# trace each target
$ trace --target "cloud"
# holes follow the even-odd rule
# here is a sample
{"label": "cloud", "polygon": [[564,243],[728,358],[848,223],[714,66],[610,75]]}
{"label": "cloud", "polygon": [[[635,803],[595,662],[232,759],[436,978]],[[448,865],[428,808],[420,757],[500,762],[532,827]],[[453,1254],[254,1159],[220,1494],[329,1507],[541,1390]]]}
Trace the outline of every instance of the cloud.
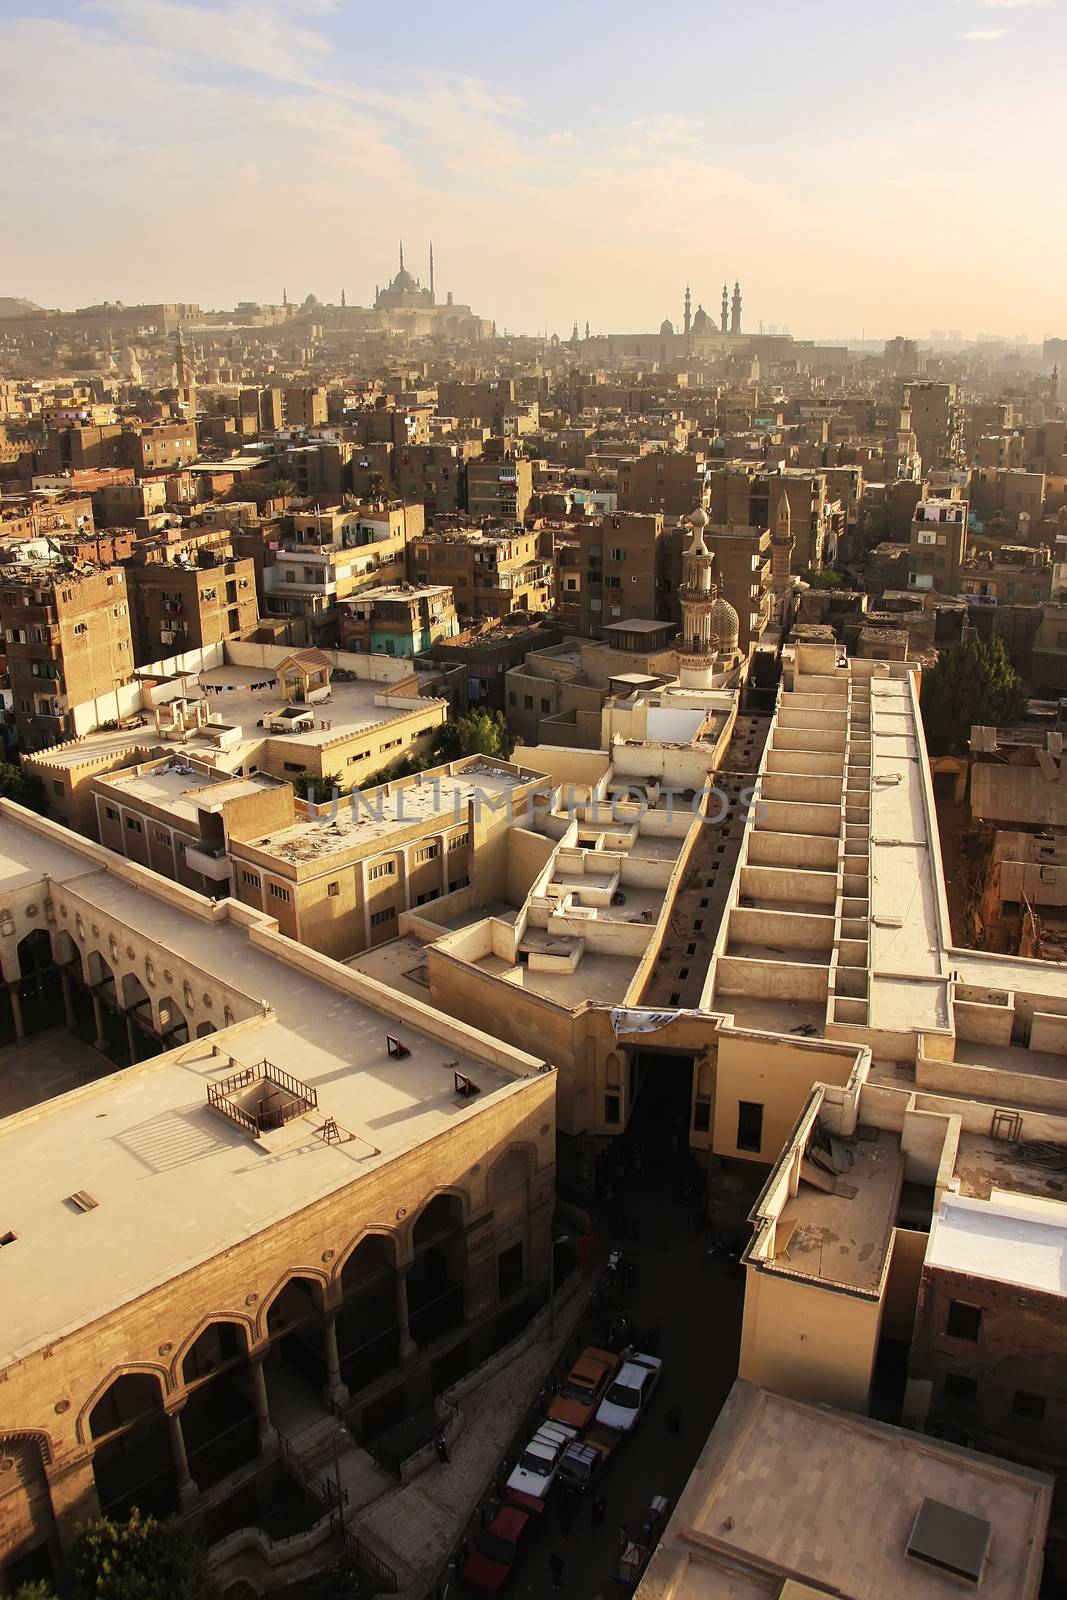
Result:
{"label": "cloud", "polygon": [[966,41],[988,43],[997,41],[1006,36],[1006,30],[1002,28],[995,28],[991,29],[976,29],[965,32],[960,36]]}

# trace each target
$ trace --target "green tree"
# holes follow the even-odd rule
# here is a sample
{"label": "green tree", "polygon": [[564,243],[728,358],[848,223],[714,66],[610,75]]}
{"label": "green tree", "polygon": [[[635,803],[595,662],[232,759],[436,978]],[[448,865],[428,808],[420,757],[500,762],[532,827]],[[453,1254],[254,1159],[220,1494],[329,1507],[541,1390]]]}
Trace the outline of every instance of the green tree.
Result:
{"label": "green tree", "polygon": [[57,1600],[56,1592],[47,1581],[37,1581],[20,1586],[14,1593],[13,1600]]}
{"label": "green tree", "polygon": [[923,678],[921,704],[927,743],[932,754],[966,755],[968,748],[972,725],[1007,726],[1017,721],[1025,710],[1025,690],[1009,661],[999,637],[986,642],[970,631],[960,642],[943,651],[933,669]]}
{"label": "green tree", "polygon": [[457,760],[467,756],[479,754],[498,759],[509,759],[513,743],[502,712],[481,709],[450,719],[439,727],[434,744],[434,756],[441,762]]}
{"label": "green tree", "polygon": [[12,800],[29,809],[43,813],[47,807],[47,797],[45,787],[41,779],[34,775],[26,772],[18,765],[0,762],[0,796]]}
{"label": "green tree", "polygon": [[829,569],[821,568],[817,569],[808,567],[802,574],[803,581],[807,583],[814,589],[821,590],[838,589],[844,587],[845,580],[837,573]]}
{"label": "green tree", "polygon": [[70,1561],[69,1600],[218,1600],[219,1591],[210,1574],[204,1550],[180,1529],[163,1526],[151,1517],[142,1517],[135,1508],[127,1523],[105,1518],[80,1526]]}

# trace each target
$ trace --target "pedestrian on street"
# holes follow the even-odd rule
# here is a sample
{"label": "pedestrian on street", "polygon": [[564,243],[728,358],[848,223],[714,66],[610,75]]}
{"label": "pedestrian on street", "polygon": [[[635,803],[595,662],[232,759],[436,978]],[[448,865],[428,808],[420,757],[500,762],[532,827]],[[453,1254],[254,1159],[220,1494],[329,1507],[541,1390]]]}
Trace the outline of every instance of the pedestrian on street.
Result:
{"label": "pedestrian on street", "polygon": [[446,1442],[443,1434],[440,1430],[436,1430],[432,1437],[432,1444],[440,1463],[445,1464],[449,1464],[450,1458]]}
{"label": "pedestrian on street", "polygon": [[564,1566],[564,1558],[559,1552],[553,1552],[549,1561],[553,1589],[557,1591],[561,1590],[561,1583]]}

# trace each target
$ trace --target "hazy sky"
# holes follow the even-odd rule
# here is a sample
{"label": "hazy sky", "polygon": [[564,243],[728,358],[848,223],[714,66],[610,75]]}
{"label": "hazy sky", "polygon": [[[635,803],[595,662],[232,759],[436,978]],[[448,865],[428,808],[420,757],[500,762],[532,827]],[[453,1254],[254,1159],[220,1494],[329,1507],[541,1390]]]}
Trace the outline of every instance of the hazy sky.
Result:
{"label": "hazy sky", "polygon": [[1067,335],[1067,0],[681,0],[666,6],[623,0],[433,0],[0,0],[0,291],[66,307],[102,299],[194,299],[209,307],[309,293],[365,305],[395,267],[397,235],[404,234],[408,266],[425,279],[426,239],[434,238],[438,287],[511,328],[645,329],[680,315],[684,283],[713,311],[725,277],[742,279],[746,322],[787,323],[795,335],[926,333],[933,327]]}

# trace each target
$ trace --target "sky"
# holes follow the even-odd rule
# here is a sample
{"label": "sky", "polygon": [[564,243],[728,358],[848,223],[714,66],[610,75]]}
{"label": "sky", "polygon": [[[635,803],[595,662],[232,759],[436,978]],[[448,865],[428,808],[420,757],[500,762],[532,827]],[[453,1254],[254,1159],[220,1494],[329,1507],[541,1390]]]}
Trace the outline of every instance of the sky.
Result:
{"label": "sky", "polygon": [[394,270],[401,235],[409,268],[425,280],[428,240],[434,240],[437,288],[510,330],[642,331],[681,317],[684,288],[714,313],[724,279],[741,279],[746,327],[786,325],[796,337],[926,336],[932,328],[1067,336],[1067,0],[679,0],[667,7],[625,0],[455,0],[0,0],[0,292],[66,308],[103,301],[193,300],[210,309],[289,295],[366,305]]}

